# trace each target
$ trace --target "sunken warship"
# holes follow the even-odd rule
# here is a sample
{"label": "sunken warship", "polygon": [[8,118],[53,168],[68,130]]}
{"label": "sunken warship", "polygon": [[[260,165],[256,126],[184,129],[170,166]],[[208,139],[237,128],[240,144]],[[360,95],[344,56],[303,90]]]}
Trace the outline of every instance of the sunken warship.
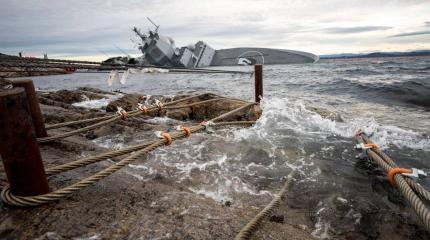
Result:
{"label": "sunken warship", "polygon": [[232,66],[243,65],[266,64],[286,64],[313,63],[319,60],[319,56],[306,52],[282,49],[260,48],[246,47],[222,49],[216,50],[203,41],[199,41],[195,44],[191,44],[187,46],[180,47],[176,47],[173,39],[159,33],[159,27],[149,19],[148,20],[155,25],[155,29],[144,33],[135,27],[133,29],[141,41],[138,48],[143,53],[142,57],[147,64],[163,67],[198,68],[214,66]]}

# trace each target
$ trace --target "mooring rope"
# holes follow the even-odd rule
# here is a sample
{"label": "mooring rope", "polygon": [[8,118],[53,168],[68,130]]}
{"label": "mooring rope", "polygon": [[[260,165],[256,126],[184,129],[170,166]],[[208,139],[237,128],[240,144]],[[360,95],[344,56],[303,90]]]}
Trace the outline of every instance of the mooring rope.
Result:
{"label": "mooring rope", "polygon": [[[115,163],[109,167],[99,172],[76,183],[71,185],[46,194],[35,196],[16,196],[11,193],[9,185],[5,186],[0,194],[2,201],[12,206],[18,206],[22,207],[27,206],[35,206],[58,200],[73,193],[89,186],[112,174],[127,165],[151,151],[167,143],[167,139],[163,138],[163,139],[156,140],[147,145],[142,149],[135,151],[129,156]],[[212,119],[211,122],[218,121],[236,113],[239,111],[258,103],[251,103],[244,106],[242,106]],[[186,137],[188,134],[183,131],[178,131],[168,135],[174,140]],[[52,174],[64,171],[71,170],[74,165],[70,164],[69,167],[62,167],[63,165],[54,170],[49,171]],[[102,158],[106,158],[107,154],[113,154],[112,153],[107,153],[102,157],[94,158],[91,160],[83,160],[77,165],[82,164],[87,165],[86,162],[95,162],[101,160]],[[196,132],[207,128],[207,126],[200,124],[200,125],[189,128],[190,132]],[[129,151],[132,147],[131,147],[126,150]],[[144,147],[144,144],[139,146]],[[114,153],[119,155],[119,152]]]}
{"label": "mooring rope", "polygon": [[268,205],[262,210],[242,228],[238,234],[236,235],[235,240],[246,240],[250,239],[252,235],[261,225],[264,219],[271,215],[280,205],[281,201],[285,199],[284,196],[290,187],[294,176],[297,172],[293,169],[287,177],[286,181],[281,189]]}
{"label": "mooring rope", "polygon": [[[57,174],[94,163],[106,160],[115,157],[130,153],[144,148],[154,143],[154,141],[150,142],[127,147],[122,149],[118,150],[111,151],[97,155],[84,158],[60,165],[49,168],[45,171],[45,175],[49,176]],[[228,122],[219,122],[214,124],[214,127],[229,125],[251,125],[257,123],[254,121],[232,121]]]}
{"label": "mooring rope", "polygon": [[108,116],[98,117],[86,119],[84,119],[72,121],[62,123],[47,125],[45,127],[46,130],[54,129],[63,127],[68,126],[87,123],[92,122],[101,121],[109,119],[115,116],[110,115]]}
{"label": "mooring rope", "polygon": [[55,140],[64,138],[88,131],[104,126],[122,119],[122,116],[118,116],[118,115],[114,117],[97,123],[86,127],[80,128],[76,130],[71,131],[53,136],[49,137],[39,138],[36,140],[40,143],[42,143],[49,142]]}
{"label": "mooring rope", "polygon": [[[407,201],[412,207],[419,217],[424,224],[427,230],[430,230],[430,211],[417,195],[405,179],[405,177],[400,174],[394,175],[394,180],[398,188]],[[383,158],[376,152],[376,148],[370,148],[366,149],[366,153],[383,169],[388,173],[394,168]],[[371,143],[371,141],[367,142],[365,139],[370,140],[365,133],[360,131],[356,135],[356,139],[358,143]],[[395,165],[394,161],[390,158],[388,161]],[[379,148],[378,151],[382,152]]]}
{"label": "mooring rope", "polygon": [[[414,191],[418,193],[420,196],[428,201],[430,201],[430,192],[421,186],[420,184],[409,178],[404,178],[404,179]],[[397,168],[398,166],[391,157],[390,157],[384,152],[379,148],[373,148],[372,150],[377,154],[388,164],[393,168]],[[361,136],[365,143],[372,144],[374,144],[370,139],[364,132]]]}
{"label": "mooring rope", "polygon": [[[96,121],[104,120],[116,117],[117,116],[116,114],[114,115],[106,116],[102,117],[98,117],[86,119],[79,120],[49,125],[46,126],[45,129],[53,129],[62,127],[75,125],[85,123]],[[166,106],[176,104],[185,101],[195,98],[204,96],[209,94],[204,93],[206,94],[203,94],[195,95],[183,98],[173,101],[169,102],[165,104]],[[129,112],[132,114],[138,112],[140,112],[136,110]]]}
{"label": "mooring rope", "polygon": [[[117,116],[112,116],[106,120],[99,122],[95,124],[64,133],[49,137],[39,138],[37,139],[39,143],[43,143],[48,142],[55,140],[64,138],[95,129],[117,121],[123,119],[123,116],[121,116],[115,115]],[[140,110],[135,110],[128,113],[128,117],[135,117],[141,114],[146,113]],[[201,95],[196,95],[198,96],[194,96],[172,102],[166,103],[166,105],[176,104],[176,103],[185,101],[196,97]],[[195,105],[207,103],[208,100],[204,100],[187,105],[188,106],[193,106]],[[148,108],[146,112],[152,112],[160,110],[160,108],[158,107],[150,107],[152,108]],[[73,124],[81,123],[82,122],[76,121],[75,121],[71,123]],[[220,98],[216,100],[229,99],[227,98]],[[183,106],[178,106],[178,108],[181,108],[185,106]],[[176,107],[171,107],[168,109],[173,109]],[[62,125],[63,126],[67,126],[69,125],[65,125],[66,123]],[[80,120],[83,121],[87,121],[88,119],[86,120]]]}

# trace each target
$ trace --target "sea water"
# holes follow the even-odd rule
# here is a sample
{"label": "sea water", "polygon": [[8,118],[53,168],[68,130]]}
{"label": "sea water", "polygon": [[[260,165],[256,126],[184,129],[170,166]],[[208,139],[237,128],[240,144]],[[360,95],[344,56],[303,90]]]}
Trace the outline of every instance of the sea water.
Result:
{"label": "sea water", "polygon": [[[144,180],[158,173],[165,174],[186,186],[191,191],[221,202],[231,201],[234,207],[250,206],[262,208],[281,187],[286,176],[294,169],[300,173],[287,198],[288,206],[311,214],[311,232],[317,239],[344,236],[374,238],[382,234],[373,226],[384,224],[386,231],[397,229],[401,236],[413,238],[425,238],[421,225],[409,207],[387,183],[385,174],[369,162],[355,159],[354,134],[357,128],[361,128],[402,167],[415,167],[430,173],[430,58],[382,58],[377,59],[341,60],[324,60],[314,64],[264,66],[264,98],[262,102],[263,114],[254,126],[248,128],[230,127],[219,130],[212,134],[200,133],[188,140],[182,140],[166,148],[161,148],[151,153],[144,165],[130,165],[128,171],[136,176],[138,180]],[[62,89],[73,89],[84,86],[94,87],[106,90],[119,90],[125,93],[139,93],[143,95],[173,95],[209,92],[253,101],[254,81],[251,74],[131,74],[125,85],[109,87],[107,83],[108,73],[76,73],[68,75],[33,77],[36,87],[43,91]],[[309,107],[323,108],[340,114],[344,121],[338,122],[323,118],[314,112]],[[114,142],[115,147],[124,146],[119,136],[115,141],[99,139],[100,144],[109,147],[109,141]],[[404,221],[419,226],[417,231],[398,228]],[[94,102],[88,101],[88,107],[100,107],[108,101],[99,100]],[[222,69],[252,71],[252,67],[231,67]],[[423,186],[430,190],[430,179],[419,180]],[[78,106],[86,106],[85,101]]]}

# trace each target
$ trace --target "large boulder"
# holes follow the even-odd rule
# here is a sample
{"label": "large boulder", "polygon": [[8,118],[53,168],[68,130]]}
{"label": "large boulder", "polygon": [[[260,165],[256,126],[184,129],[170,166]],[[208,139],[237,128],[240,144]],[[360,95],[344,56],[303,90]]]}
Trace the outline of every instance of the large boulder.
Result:
{"label": "large boulder", "polygon": [[[204,94],[194,98],[172,105],[166,106],[166,112],[155,112],[148,114],[151,116],[158,116],[165,115],[170,118],[183,121],[193,120],[198,121],[206,120],[214,118],[222,114],[240,107],[243,106],[244,102],[227,98],[220,98],[219,96],[212,94]],[[185,95],[169,97],[155,95],[149,96],[144,96],[136,94],[127,94],[122,97],[109,103],[105,110],[108,112],[113,112],[117,111],[117,107],[121,107],[127,111],[131,111],[136,109],[139,103],[145,104],[147,106],[153,105],[156,100],[166,103],[184,98],[189,96]],[[238,112],[223,120],[229,121],[242,120],[257,120],[261,115],[261,108],[257,105]],[[211,99],[217,99],[217,100],[191,106],[179,108],[174,108],[176,107],[193,104],[202,101],[209,100]]]}
{"label": "large boulder", "polygon": [[70,90],[59,90],[59,91],[47,93],[43,95],[43,97],[56,101],[65,103],[70,104],[83,101],[90,99],[91,100],[104,98],[104,95],[92,92],[87,91],[75,90],[74,91]]}
{"label": "large boulder", "polygon": [[141,102],[141,95],[135,94],[125,94],[124,96],[109,103],[106,107],[106,111],[109,112],[115,112],[117,111],[117,107],[120,107],[126,110],[127,111],[135,110],[140,102]]}

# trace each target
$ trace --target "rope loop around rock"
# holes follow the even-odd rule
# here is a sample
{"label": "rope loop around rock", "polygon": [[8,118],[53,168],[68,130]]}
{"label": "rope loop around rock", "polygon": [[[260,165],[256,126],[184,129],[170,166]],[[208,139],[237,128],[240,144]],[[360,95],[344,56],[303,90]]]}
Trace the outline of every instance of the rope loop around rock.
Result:
{"label": "rope loop around rock", "polygon": [[138,110],[139,110],[146,114],[148,113],[148,106],[147,108],[144,104],[138,103]]}
{"label": "rope loop around rock", "polygon": [[[402,175],[403,173],[407,174],[411,174],[413,171],[409,169],[399,168],[393,159],[392,159],[379,148],[370,148],[368,149],[363,149],[366,153],[380,168],[384,169],[387,174],[387,178],[391,185],[396,186],[399,192],[400,192],[410,205],[423,223],[427,230],[430,230],[430,210],[428,207],[428,202],[423,202],[422,199],[430,200],[430,195],[429,191],[425,189],[419,184],[414,181],[410,178]],[[374,144],[364,132],[360,130],[361,131],[357,131],[356,137],[356,141],[360,144]]]}
{"label": "rope loop around rock", "polygon": [[191,131],[190,128],[187,127],[183,125],[180,125],[175,128],[175,129],[179,131],[183,131],[185,134],[188,139],[191,135]]}
{"label": "rope loop around rock", "polygon": [[170,134],[166,132],[162,132],[160,135],[161,140],[162,139],[165,139],[166,141],[166,145],[171,145],[173,141],[173,140]]}
{"label": "rope loop around rock", "polygon": [[390,183],[393,187],[396,187],[395,178],[394,178],[396,174],[407,173],[412,173],[412,170],[410,169],[408,169],[396,167],[396,168],[391,168],[387,174],[387,178]]}
{"label": "rope loop around rock", "polygon": [[128,116],[127,110],[126,112],[122,107],[117,107],[117,113],[123,120],[127,120]]}

